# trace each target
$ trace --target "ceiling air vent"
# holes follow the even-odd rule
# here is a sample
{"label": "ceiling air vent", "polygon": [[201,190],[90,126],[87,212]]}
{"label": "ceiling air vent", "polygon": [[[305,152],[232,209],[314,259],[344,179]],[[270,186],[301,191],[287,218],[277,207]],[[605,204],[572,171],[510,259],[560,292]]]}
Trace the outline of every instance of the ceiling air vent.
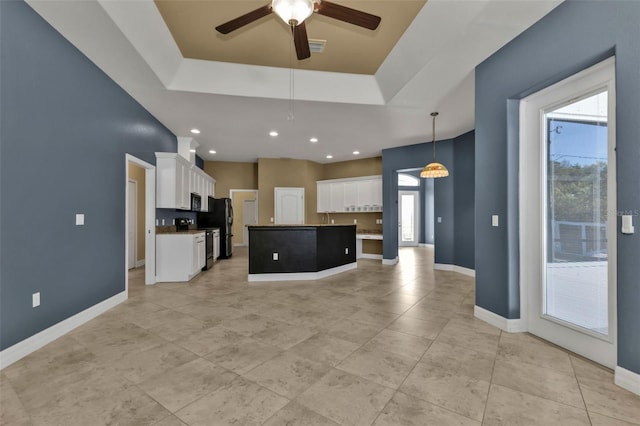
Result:
{"label": "ceiling air vent", "polygon": [[326,40],[313,39],[309,39],[309,44],[310,52],[313,53],[321,53],[325,50]]}

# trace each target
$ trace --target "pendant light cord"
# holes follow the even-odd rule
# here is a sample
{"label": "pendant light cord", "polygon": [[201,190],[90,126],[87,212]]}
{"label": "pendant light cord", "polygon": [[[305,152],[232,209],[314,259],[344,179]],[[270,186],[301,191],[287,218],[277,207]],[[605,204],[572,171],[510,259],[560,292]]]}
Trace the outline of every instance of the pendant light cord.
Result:
{"label": "pendant light cord", "polygon": [[433,160],[435,163],[436,157],[435,144],[436,140],[435,135],[435,123],[436,117],[438,114],[438,112],[432,112],[431,115],[433,117],[432,122],[432,132],[433,142],[432,140],[433,148]]}

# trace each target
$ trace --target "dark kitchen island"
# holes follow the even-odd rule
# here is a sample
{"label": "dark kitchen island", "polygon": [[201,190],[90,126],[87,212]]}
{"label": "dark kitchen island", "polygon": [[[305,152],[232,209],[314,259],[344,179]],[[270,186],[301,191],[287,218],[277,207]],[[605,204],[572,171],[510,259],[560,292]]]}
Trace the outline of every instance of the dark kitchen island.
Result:
{"label": "dark kitchen island", "polygon": [[325,277],[356,268],[356,225],[257,225],[249,227],[249,281],[313,280]]}

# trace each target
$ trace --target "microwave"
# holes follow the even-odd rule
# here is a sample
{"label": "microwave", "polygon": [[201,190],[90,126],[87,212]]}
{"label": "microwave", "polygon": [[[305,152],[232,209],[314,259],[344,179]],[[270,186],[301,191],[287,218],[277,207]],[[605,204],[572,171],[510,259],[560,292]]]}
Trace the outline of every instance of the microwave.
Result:
{"label": "microwave", "polygon": [[193,211],[201,211],[201,196],[195,193],[191,193],[190,210]]}

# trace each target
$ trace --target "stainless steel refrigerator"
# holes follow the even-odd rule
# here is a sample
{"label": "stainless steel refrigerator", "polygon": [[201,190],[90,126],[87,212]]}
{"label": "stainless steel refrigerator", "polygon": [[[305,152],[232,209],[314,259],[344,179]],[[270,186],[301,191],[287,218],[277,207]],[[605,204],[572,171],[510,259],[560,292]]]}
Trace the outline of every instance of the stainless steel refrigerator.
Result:
{"label": "stainless steel refrigerator", "polygon": [[233,248],[232,238],[233,212],[232,203],[230,198],[209,198],[208,208],[209,212],[198,212],[197,223],[199,229],[220,228],[220,258],[224,259],[232,256]]}

